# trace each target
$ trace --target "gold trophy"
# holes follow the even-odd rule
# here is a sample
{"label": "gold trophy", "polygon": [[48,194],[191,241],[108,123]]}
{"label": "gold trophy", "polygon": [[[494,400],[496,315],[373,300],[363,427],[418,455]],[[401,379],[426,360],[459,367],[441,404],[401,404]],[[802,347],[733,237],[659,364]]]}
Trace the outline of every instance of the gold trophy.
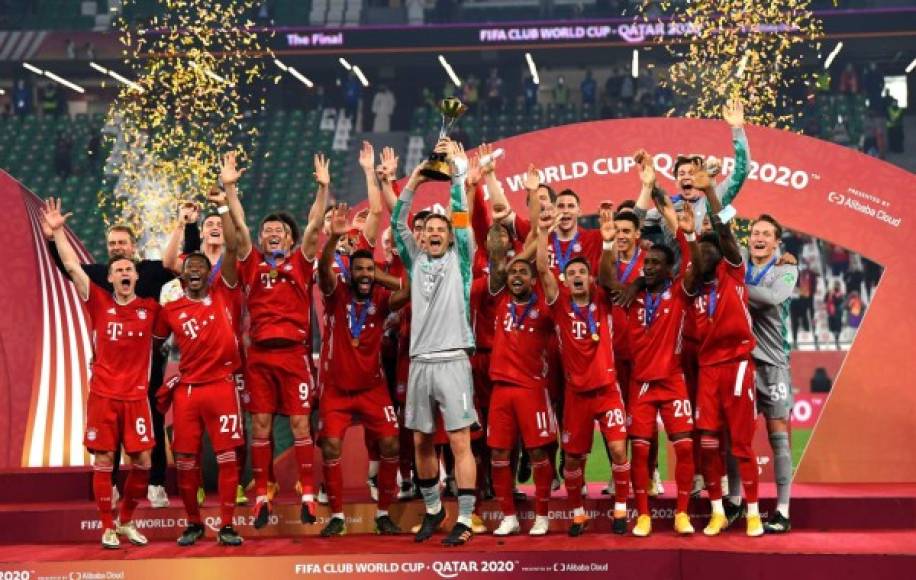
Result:
{"label": "gold trophy", "polygon": [[[458,119],[467,112],[468,107],[455,97],[449,97],[440,101],[437,107],[441,114],[442,120],[439,133],[439,140],[446,138]],[[433,152],[429,157],[420,173],[431,180],[440,181],[451,181],[451,170],[445,154]]]}

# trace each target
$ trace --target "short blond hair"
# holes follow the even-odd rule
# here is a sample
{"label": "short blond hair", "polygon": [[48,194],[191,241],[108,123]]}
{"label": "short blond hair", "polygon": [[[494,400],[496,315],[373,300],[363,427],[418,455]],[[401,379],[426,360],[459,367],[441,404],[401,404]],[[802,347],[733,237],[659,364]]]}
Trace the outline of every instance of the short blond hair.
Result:
{"label": "short blond hair", "polygon": [[135,234],[132,228],[125,224],[116,224],[109,227],[107,231],[106,237],[113,232],[122,232],[126,233],[129,237],[132,243],[136,243],[137,239]]}

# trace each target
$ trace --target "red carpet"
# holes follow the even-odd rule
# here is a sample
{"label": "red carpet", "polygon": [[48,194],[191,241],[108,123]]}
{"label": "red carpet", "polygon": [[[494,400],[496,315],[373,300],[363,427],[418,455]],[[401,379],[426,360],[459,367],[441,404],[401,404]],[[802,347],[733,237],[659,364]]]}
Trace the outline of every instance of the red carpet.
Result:
{"label": "red carpet", "polygon": [[104,550],[96,544],[64,545],[21,545],[0,547],[0,568],[31,571],[34,576],[50,574],[84,578],[218,578],[349,577],[474,578],[510,572],[513,578],[593,577],[698,579],[704,580],[771,577],[774,570],[780,570],[778,578],[883,579],[912,577],[916,566],[916,531],[872,532],[797,532],[787,535],[749,539],[737,530],[716,538],[678,538],[663,530],[647,539],[593,534],[574,539],[558,534],[540,538],[518,537],[499,539],[489,536],[476,536],[468,547],[444,549],[435,537],[430,543],[416,545],[410,536],[391,538],[363,535],[335,538],[255,539],[236,549],[217,546],[211,535],[197,546],[182,550],[172,542],[155,542],[144,548],[128,546],[116,551]]}

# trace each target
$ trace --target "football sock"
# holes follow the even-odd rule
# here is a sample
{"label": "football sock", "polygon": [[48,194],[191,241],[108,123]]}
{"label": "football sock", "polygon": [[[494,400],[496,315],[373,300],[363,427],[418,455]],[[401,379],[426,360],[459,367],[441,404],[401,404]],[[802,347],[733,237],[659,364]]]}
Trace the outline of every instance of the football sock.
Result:
{"label": "football sock", "polygon": [[725,463],[728,486],[728,495],[727,499],[734,505],[740,505],[741,501],[742,485],[739,469],[739,463],[737,458],[728,450],[725,455]]}
{"label": "football sock", "polygon": [[103,529],[114,529],[112,509],[112,466],[108,466],[94,465],[92,483],[94,496],[98,509]]}
{"label": "football sock", "polygon": [[457,522],[463,524],[468,527],[472,527],[472,522],[471,518],[474,511],[476,500],[476,489],[459,488],[457,497],[458,503],[458,515]]}
{"label": "football sock", "polygon": [[584,483],[583,478],[583,466],[572,470],[568,465],[564,465],[563,474],[568,497],[568,506],[574,508],[579,508],[583,507],[582,494],[582,488]]}
{"label": "football sock", "polygon": [[688,508],[690,496],[692,489],[692,481],[695,468],[693,461],[694,457],[693,444],[692,438],[688,437],[674,441],[674,446],[676,457],[675,477],[677,489],[676,512],[686,512]]}
{"label": "football sock", "polygon": [[769,435],[770,444],[773,450],[774,458],[774,467],[777,497],[777,510],[788,519],[791,488],[792,466],[792,459],[788,433],[784,432],[774,432]]}
{"label": "football sock", "polygon": [[121,524],[126,524],[132,520],[133,513],[140,500],[146,497],[147,493],[147,488],[150,477],[150,464],[141,465],[139,464],[133,464],[126,480],[124,491],[124,499],[121,506],[120,515],[120,520]]}
{"label": "football sock", "polygon": [[380,461],[377,480],[377,484],[379,496],[378,503],[378,509],[386,511],[395,498],[397,493],[397,474],[400,460],[398,456],[382,457]]}
{"label": "football sock", "polygon": [[238,471],[238,479],[240,483],[242,482],[244,471],[248,456],[248,447],[245,443],[236,447],[236,460]]}
{"label": "football sock", "polygon": [[492,472],[493,486],[496,497],[504,516],[515,515],[516,511],[512,494],[512,472],[509,460],[500,460],[492,459]]}
{"label": "football sock", "polygon": [[738,457],[739,469],[743,485],[746,500],[749,502],[758,502],[758,492],[759,474],[755,457]]}
{"label": "football sock", "polygon": [[[547,458],[531,463],[535,485],[536,505],[536,515],[543,516],[548,516],[548,506],[554,474],[554,469]],[[495,472],[494,474],[494,483],[495,481]],[[510,483],[511,481],[511,472],[510,474]]]}
{"label": "football sock", "polygon": [[420,489],[426,509],[426,513],[431,514],[438,514],[442,508],[440,497],[438,477],[426,479],[418,479]]}
{"label": "football sock", "polygon": [[635,499],[637,510],[640,515],[645,515],[649,513],[647,490],[649,483],[649,474],[648,461],[650,444],[646,441],[641,439],[634,439],[631,444],[632,456],[632,473]]}
{"label": "football sock", "polygon": [[340,458],[324,460],[322,465],[326,491],[330,508],[332,512],[343,512],[343,506],[342,490],[343,486],[343,472]]}
{"label": "football sock", "polygon": [[179,492],[187,514],[189,523],[196,524],[202,524],[200,509],[197,500],[197,492],[199,485],[199,472],[197,468],[195,457],[176,459],[178,483]]}
{"label": "football sock", "polygon": [[759,516],[759,507],[757,502],[750,502],[750,500],[747,504],[747,516]]}
{"label": "football sock", "polygon": [[722,457],[719,450],[719,442],[718,438],[710,436],[703,436],[701,439],[701,453],[703,474],[708,494],[710,500],[721,500],[722,496],[721,483],[721,479],[724,468],[722,464]]}
{"label": "football sock", "polygon": [[294,440],[294,447],[296,460],[299,467],[299,480],[303,496],[314,494],[314,475],[313,471],[314,451],[314,445],[311,437],[296,437]]}
{"label": "football sock", "polygon": [[625,511],[627,499],[629,494],[630,484],[630,475],[631,465],[629,461],[622,464],[613,464],[612,468],[612,472],[615,485],[615,511]]}
{"label": "football sock", "polygon": [[234,449],[217,454],[218,472],[218,493],[220,501],[220,517],[222,526],[232,525],[235,508],[236,490],[239,481],[235,450]]}
{"label": "football sock", "polygon": [[261,497],[266,496],[270,466],[272,462],[272,447],[271,440],[267,438],[253,438],[250,453],[251,454],[252,472],[255,483],[255,492],[256,496]]}

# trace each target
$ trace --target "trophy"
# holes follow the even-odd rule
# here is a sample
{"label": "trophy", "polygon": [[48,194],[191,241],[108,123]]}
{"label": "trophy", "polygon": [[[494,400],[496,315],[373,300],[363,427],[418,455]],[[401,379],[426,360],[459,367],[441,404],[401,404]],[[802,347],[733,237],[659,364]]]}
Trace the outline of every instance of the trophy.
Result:
{"label": "trophy", "polygon": [[[440,101],[437,107],[441,114],[442,120],[439,133],[439,139],[447,137],[457,120],[469,109],[457,97],[449,97]],[[451,169],[444,153],[432,152],[420,173],[431,180],[440,181],[451,181]]]}

